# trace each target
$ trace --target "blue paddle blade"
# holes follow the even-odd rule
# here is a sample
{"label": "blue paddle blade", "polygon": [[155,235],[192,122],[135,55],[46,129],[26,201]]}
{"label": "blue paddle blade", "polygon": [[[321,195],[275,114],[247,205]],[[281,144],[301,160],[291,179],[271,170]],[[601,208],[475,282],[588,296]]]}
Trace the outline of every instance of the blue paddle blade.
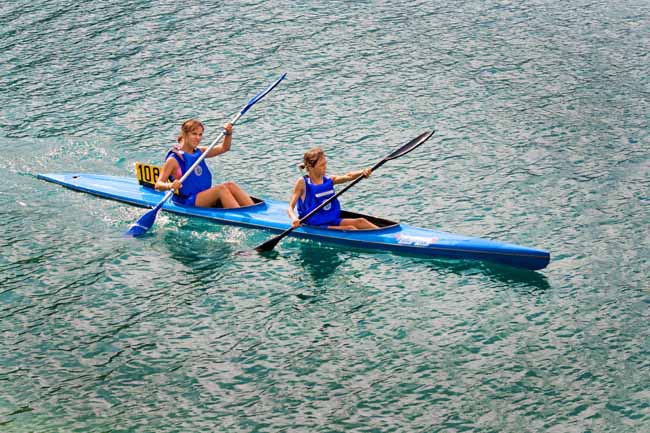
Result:
{"label": "blue paddle blade", "polygon": [[288,74],[284,73],[273,83],[267,87],[267,88],[260,92],[252,98],[249,101],[244,108],[240,111],[240,115],[244,115],[251,107],[274,89],[286,76]]}
{"label": "blue paddle blade", "polygon": [[124,235],[126,237],[138,237],[144,235],[153,225],[157,216],[160,206],[158,205],[146,213],[135,222]]}

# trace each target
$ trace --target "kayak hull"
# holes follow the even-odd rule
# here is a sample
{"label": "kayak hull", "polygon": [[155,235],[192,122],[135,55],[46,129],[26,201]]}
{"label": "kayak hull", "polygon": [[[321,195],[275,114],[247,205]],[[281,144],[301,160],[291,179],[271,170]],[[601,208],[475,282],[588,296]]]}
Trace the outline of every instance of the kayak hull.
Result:
{"label": "kayak hull", "polygon": [[[291,236],[338,244],[358,248],[387,251],[405,254],[443,258],[487,261],[525,269],[538,270],[547,266],[550,260],[550,254],[544,250],[507,243],[428,229],[424,229],[366,216],[366,218],[378,220],[384,228],[368,230],[333,230],[307,226],[299,227],[291,232]],[[37,175],[39,179],[58,184],[71,189],[122,202],[137,206],[150,208],[156,206],[162,199],[165,194],[139,184],[136,178],[80,173],[49,173]],[[169,200],[162,205],[162,210],[190,217],[201,217],[218,223],[267,230],[278,234],[290,228],[290,220],[286,212],[287,202],[271,200],[262,201],[252,206],[237,209],[203,208],[179,205]],[[354,216],[362,215],[349,213]]]}

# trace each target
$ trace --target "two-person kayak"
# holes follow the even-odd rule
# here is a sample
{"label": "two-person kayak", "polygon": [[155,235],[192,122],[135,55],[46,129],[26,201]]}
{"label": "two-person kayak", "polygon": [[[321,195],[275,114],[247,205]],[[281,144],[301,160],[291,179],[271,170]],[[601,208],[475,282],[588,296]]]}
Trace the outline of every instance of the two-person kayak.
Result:
{"label": "two-person kayak", "polygon": [[[291,236],[366,249],[388,251],[412,255],[457,259],[482,260],[532,270],[544,269],[551,259],[548,251],[513,244],[427,229],[418,228],[380,218],[343,211],[343,217],[364,217],[377,225],[379,229],[359,230],[334,230],[316,227],[302,226],[292,231]],[[141,185],[136,178],[79,173],[38,174],[39,179],[55,183],[74,190],[142,207],[153,207],[160,203],[165,194],[145,185]],[[280,234],[291,227],[291,222],[286,211],[288,204],[282,201],[256,199],[255,205],[237,209],[203,208],[179,205],[170,200],[164,203],[162,210],[186,216],[203,218],[219,223],[261,229]]]}

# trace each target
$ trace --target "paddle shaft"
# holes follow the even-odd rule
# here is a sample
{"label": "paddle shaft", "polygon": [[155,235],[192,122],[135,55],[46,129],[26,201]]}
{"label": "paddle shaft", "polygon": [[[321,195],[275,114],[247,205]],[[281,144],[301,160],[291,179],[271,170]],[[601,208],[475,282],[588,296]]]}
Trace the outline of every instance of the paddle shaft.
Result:
{"label": "paddle shaft", "polygon": [[[273,84],[268,88],[258,94],[249,101],[245,107],[236,114],[230,122],[234,126],[240,118],[244,114],[258,101],[274,88],[286,76],[286,72]],[[189,177],[197,166],[204,160],[207,155],[225,135],[225,129],[220,134],[208,147],[183,175],[180,180],[180,184]],[[174,192],[171,190],[166,193],[164,197],[158,205],[157,208],[159,208],[171,197]]]}
{"label": "paddle shaft", "polygon": [[[431,137],[435,131],[430,132],[425,132],[416,138],[384,158],[377,163],[371,168],[371,172],[373,172],[387,162],[387,161],[398,158],[411,151],[420,145]],[[346,186],[340,191],[328,199],[305,216],[300,219],[301,224],[343,193],[360,181],[364,178],[364,176],[360,176]],[[282,237],[289,233],[284,232]],[[286,231],[290,232],[293,228]]]}
{"label": "paddle shaft", "polygon": [[[159,211],[162,207],[173,195],[173,190],[169,190],[164,196],[162,200],[152,209],[139,218],[129,229],[124,236],[141,236],[152,227]],[[239,119],[245,113],[256,103],[260,100],[278,85],[284,78],[285,78],[286,73],[268,87],[249,100],[249,101],[233,118],[230,123],[234,125]],[[216,138],[191,166],[183,175],[180,180],[181,184],[193,172],[197,165],[201,163],[207,155],[225,135],[225,130],[222,130],[221,134]]]}
{"label": "paddle shaft", "polygon": [[[381,160],[371,168],[371,172],[373,172],[385,163],[390,160],[398,158],[412,151],[430,138],[436,131],[427,131],[410,141]],[[308,219],[361,180],[364,176],[360,176],[353,181],[336,194],[326,200],[299,220],[301,224]],[[258,251],[271,251],[279,241],[293,231],[295,227],[291,227],[279,235],[260,245],[255,249]]]}

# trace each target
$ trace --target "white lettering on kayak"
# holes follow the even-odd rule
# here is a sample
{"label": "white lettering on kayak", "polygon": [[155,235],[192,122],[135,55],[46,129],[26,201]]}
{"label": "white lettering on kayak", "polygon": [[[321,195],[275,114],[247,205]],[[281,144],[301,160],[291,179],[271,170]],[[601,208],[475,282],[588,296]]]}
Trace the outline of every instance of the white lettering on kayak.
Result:
{"label": "white lettering on kayak", "polygon": [[418,246],[425,246],[430,245],[436,243],[438,239],[434,237],[421,237],[401,234],[397,234],[396,238],[399,244],[406,244]]}

